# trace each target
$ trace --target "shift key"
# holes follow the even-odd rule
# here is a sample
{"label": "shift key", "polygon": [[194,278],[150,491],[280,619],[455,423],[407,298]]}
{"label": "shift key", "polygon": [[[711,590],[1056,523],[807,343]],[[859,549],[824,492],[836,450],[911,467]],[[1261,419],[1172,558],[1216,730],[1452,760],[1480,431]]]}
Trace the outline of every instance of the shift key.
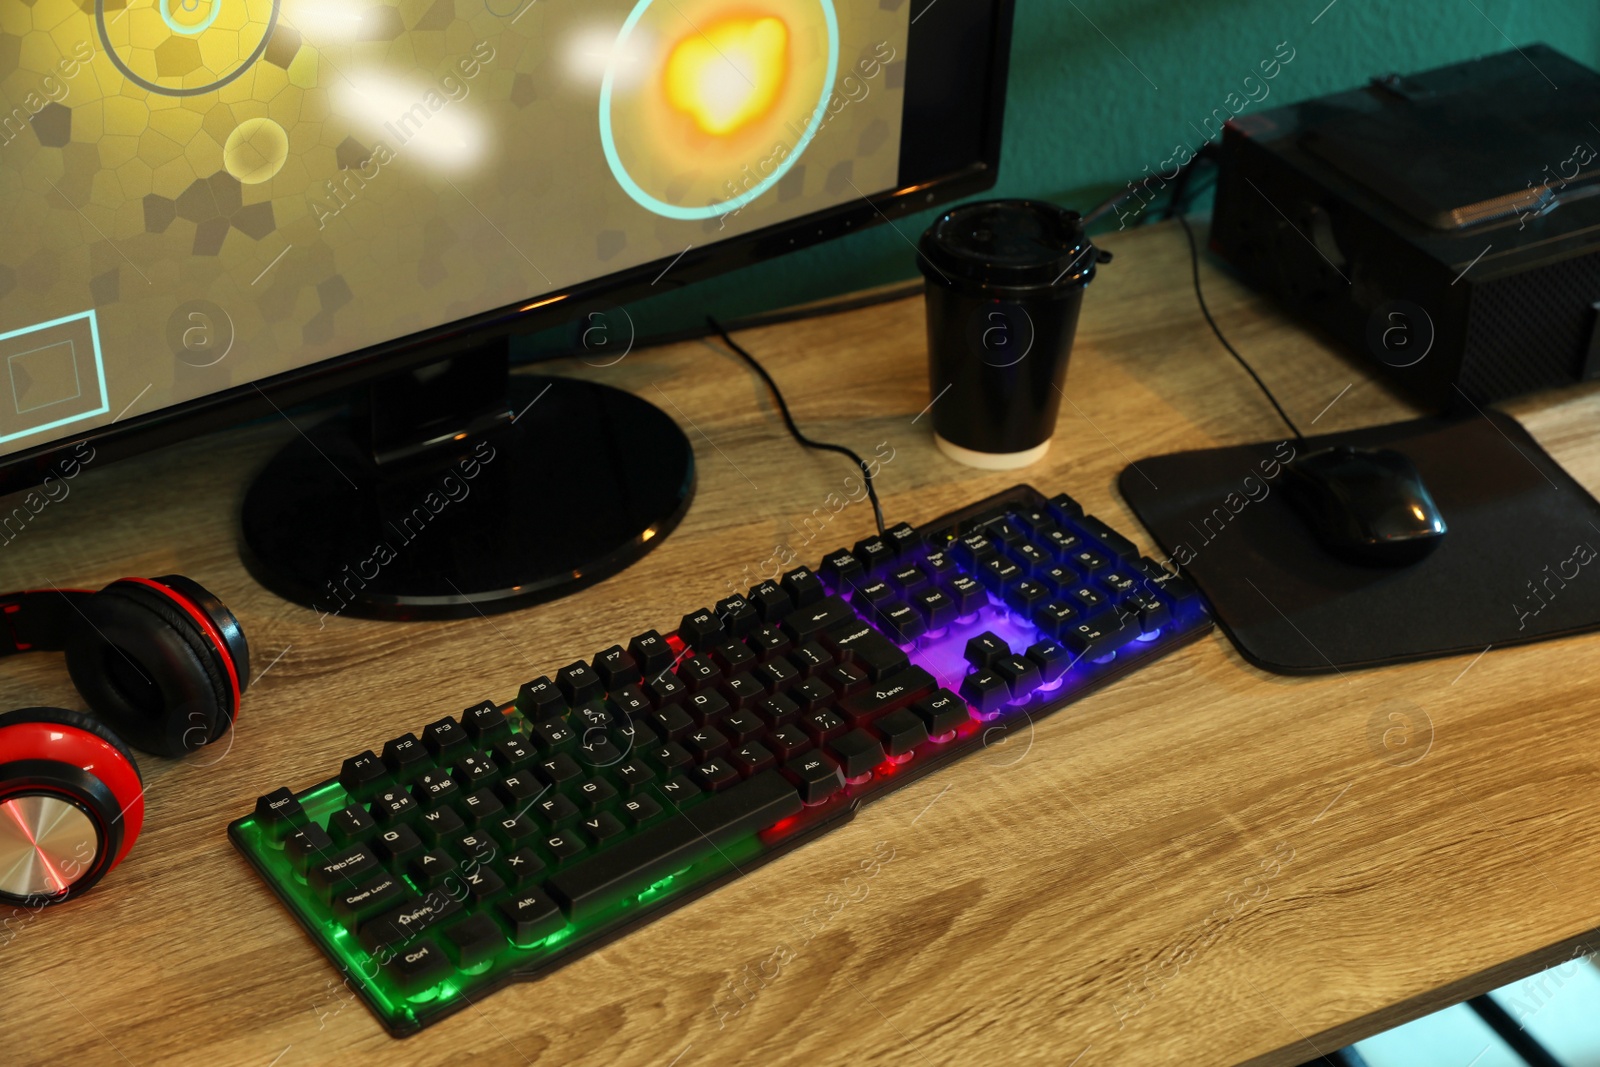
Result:
{"label": "shift key", "polygon": [[907,706],[916,700],[934,692],[938,687],[934,678],[924,668],[913,666],[883,679],[865,690],[843,698],[837,705],[837,710],[855,726],[861,725],[888,711]]}

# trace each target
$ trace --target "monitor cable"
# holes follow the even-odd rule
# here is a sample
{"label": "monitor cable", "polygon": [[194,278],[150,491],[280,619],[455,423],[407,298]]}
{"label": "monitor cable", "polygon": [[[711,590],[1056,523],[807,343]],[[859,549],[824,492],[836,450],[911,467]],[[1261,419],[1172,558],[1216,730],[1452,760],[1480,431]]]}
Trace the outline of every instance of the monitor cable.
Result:
{"label": "monitor cable", "polygon": [[727,330],[714,317],[707,315],[706,324],[728,347],[755,371],[768,387],[790,434],[803,446],[813,449],[833,452],[849,457],[861,470],[865,480],[866,491],[871,502],[879,534],[886,533],[886,524],[874,483],[873,471],[855,451],[843,445],[813,440],[800,431],[777,384],[764,367],[744,348],[733,339]]}

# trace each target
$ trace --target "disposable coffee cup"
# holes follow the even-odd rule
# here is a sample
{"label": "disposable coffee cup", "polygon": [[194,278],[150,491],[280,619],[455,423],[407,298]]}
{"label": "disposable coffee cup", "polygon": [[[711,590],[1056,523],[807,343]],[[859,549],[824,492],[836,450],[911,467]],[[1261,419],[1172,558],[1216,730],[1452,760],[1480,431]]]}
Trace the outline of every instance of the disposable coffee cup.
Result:
{"label": "disposable coffee cup", "polygon": [[983,469],[1011,469],[1031,464],[1046,454],[1055,425],[1084,292],[1102,255],[1086,237],[1078,213],[1036,200],[1005,199],[966,204],[941,216],[920,238],[919,266],[925,277],[932,422],[937,446],[953,460]]}

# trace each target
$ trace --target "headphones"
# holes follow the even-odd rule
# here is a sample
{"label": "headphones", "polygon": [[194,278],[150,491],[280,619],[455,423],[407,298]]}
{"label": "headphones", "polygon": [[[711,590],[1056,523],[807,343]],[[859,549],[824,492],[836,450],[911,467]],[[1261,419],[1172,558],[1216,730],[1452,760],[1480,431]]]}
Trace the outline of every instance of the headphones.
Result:
{"label": "headphones", "polygon": [[95,715],[60,708],[32,707],[0,714],[0,902],[39,906],[59,903],[89,889],[127,856],[142,827],[144,785],[131,748],[166,757],[183,756],[225,735],[232,725],[249,678],[249,647],[235,617],[214,595],[186,577],[170,575],[153,579],[125,577],[96,592],[84,590],[29,591],[0,596],[0,657],[31,651],[64,651],[72,682]]}

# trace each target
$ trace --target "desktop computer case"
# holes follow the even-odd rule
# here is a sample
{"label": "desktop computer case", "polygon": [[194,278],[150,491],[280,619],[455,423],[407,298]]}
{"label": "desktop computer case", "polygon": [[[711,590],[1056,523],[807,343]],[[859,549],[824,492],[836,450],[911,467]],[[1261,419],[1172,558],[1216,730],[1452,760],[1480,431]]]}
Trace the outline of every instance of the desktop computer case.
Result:
{"label": "desktop computer case", "polygon": [[[1538,215],[1527,207],[1449,231],[1425,225],[1379,190],[1353,178],[1305,147],[1304,135],[1331,117],[1392,106],[1394,95],[1437,96],[1461,85],[1508,78],[1512,64],[1531,86],[1527,107],[1539,107],[1537,91],[1550,92],[1531,63],[1564,87],[1593,89],[1600,76],[1545,46],[1529,46],[1524,54],[1514,51],[1408,77],[1377,79],[1368,87],[1235,118],[1224,129],[1210,245],[1253,285],[1334,338],[1359,361],[1375,367],[1418,402],[1440,410],[1480,403],[1600,377],[1600,200],[1598,184]],[[1507,160],[1503,169],[1533,181],[1554,176],[1542,160]],[[1600,146],[1600,130],[1574,129],[1572,141]],[[1488,138],[1480,150],[1491,156],[1498,147]]]}

